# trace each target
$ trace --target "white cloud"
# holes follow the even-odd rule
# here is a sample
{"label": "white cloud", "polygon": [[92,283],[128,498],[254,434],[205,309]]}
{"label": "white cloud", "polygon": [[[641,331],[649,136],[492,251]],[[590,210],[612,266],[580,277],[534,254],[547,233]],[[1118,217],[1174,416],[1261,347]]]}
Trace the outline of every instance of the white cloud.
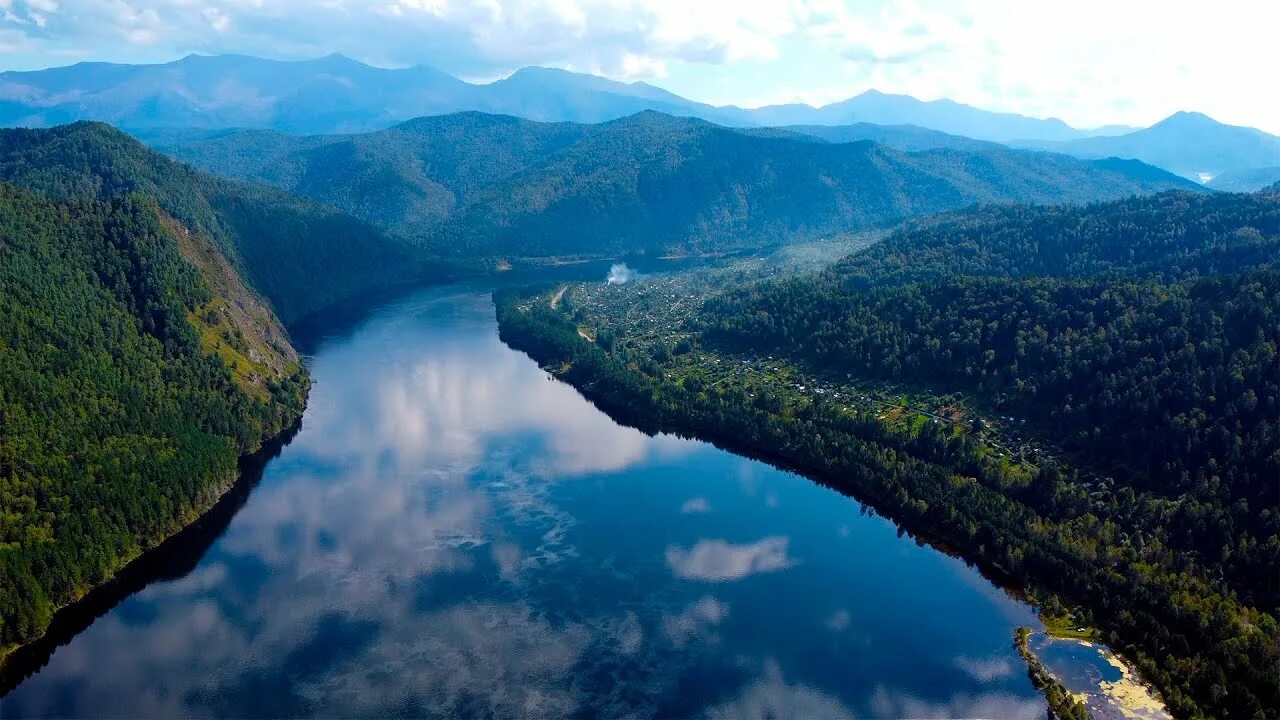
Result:
{"label": "white cloud", "polygon": [[788,537],[773,536],[752,543],[739,545],[731,544],[723,540],[701,540],[688,550],[675,546],[668,547],[665,554],[668,564],[677,576],[688,579],[711,581],[728,581],[740,579],[750,575],[775,571],[789,567],[795,562],[788,555]]}
{"label": "white cloud", "polygon": [[209,24],[209,26],[218,32],[225,32],[230,26],[230,17],[223,11],[215,7],[208,7],[203,10],[202,13]]}
{"label": "white cloud", "polygon": [[622,55],[619,73],[622,79],[630,79],[639,77],[654,78],[662,78],[668,75],[667,65],[665,61],[648,56],[627,52]]}
{"label": "white cloud", "polygon": [[1039,116],[1057,116],[1081,127],[1118,122],[1149,124],[1178,109],[1198,109],[1226,122],[1255,125],[1280,134],[1280,96],[1260,84],[1280,18],[1280,4],[1248,0],[1154,5],[1140,0],[1083,0],[1073,3],[1030,3],[1014,0],[522,0],[89,0],[6,0],[0,4],[1,52],[10,68],[58,64],[68,49],[88,49],[93,60],[162,61],[193,52],[241,52],[276,57],[312,57],[336,51],[384,65],[433,64],[463,76],[497,76],[523,65],[540,64],[625,78],[662,78],[671,89],[697,99],[753,105],[797,99],[822,104],[871,88],[932,99],[946,97],[981,106]]}
{"label": "white cloud", "polygon": [[[962,0],[892,4],[902,16],[881,26],[894,41],[887,50],[920,53],[909,62],[871,62],[858,58],[852,73],[865,79],[866,86],[912,94],[928,99],[946,97],[981,106],[1039,116],[1059,116],[1073,124],[1085,126],[1119,122],[1149,124],[1178,109],[1199,109],[1227,121],[1260,124],[1280,132],[1280,103],[1274,93],[1259,92],[1256,70],[1269,64],[1263,49],[1280,23],[1280,4],[1233,0],[1210,5],[1183,3],[1157,5],[1126,0],[1084,0],[1069,4]],[[908,29],[922,27],[923,33],[908,38]]]}

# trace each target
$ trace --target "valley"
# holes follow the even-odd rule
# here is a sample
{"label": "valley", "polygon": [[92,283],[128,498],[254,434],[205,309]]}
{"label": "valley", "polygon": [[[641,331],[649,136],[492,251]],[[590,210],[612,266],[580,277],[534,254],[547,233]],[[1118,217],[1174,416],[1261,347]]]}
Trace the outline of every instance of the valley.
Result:
{"label": "valley", "polygon": [[98,610],[96,619],[6,674],[0,712],[7,718],[84,714],[109,705],[111,715],[297,716],[328,711],[349,716],[519,714],[532,707],[552,715],[736,716],[800,707],[831,715],[1043,718],[1045,702],[1027,678],[1012,642],[1015,626],[1040,626],[1032,608],[994,585],[962,561],[919,544],[863,505],[803,478],[690,439],[644,433],[618,424],[499,339],[489,290],[467,285],[424,289],[374,307],[350,326],[328,325],[294,339],[307,355],[313,383],[301,428],[249,481],[237,509],[217,521],[211,536],[176,551],[144,584]]}
{"label": "valley", "polygon": [[[899,231],[814,274],[756,260],[681,277],[562,287],[554,310],[544,294],[497,294],[501,335],[621,421],[649,431],[692,435],[808,475],[870,502],[887,515],[1029,592],[1046,613],[1082,612],[1155,683],[1175,714],[1195,715],[1197,687],[1235,685],[1242,716],[1269,705],[1277,688],[1266,671],[1241,684],[1242,669],[1264,667],[1272,653],[1270,616],[1258,613],[1275,595],[1272,551],[1253,552],[1252,532],[1269,535],[1270,512],[1257,516],[1247,509],[1266,505],[1271,488],[1277,388],[1272,320],[1280,196],[1267,193],[1202,199],[1173,195],[1066,210],[1085,217],[1058,225],[1057,209],[1000,209],[994,222],[977,211]],[[1134,328],[1150,339],[1186,332],[1194,348],[1255,360],[1232,382],[1238,405],[1226,388],[1208,390],[1210,372],[1173,380],[1194,366],[1145,348],[1142,376],[1127,380],[1122,364],[1103,371],[1118,346],[1135,347]],[[1036,294],[1030,302],[1009,294],[994,300],[981,345],[965,347],[945,338],[967,337],[913,307],[944,313],[953,297],[937,290],[959,282],[1008,293],[1025,282]],[[1092,234],[1087,223],[1116,213],[1147,217],[1139,226],[1160,244],[1149,266],[1128,264],[1117,274],[1107,260],[1114,234]],[[1210,467],[1229,474],[1232,488],[1210,522],[1190,520],[1192,498],[1204,496]],[[1166,433],[1220,434],[1213,425],[1262,434],[1222,445],[1172,439]],[[1163,672],[1184,662],[1150,655],[1183,646],[1209,674],[1198,677]],[[990,256],[938,251],[938,244],[961,246],[976,215]],[[1106,388],[1056,388],[1059,361],[1080,363],[1062,379],[1105,378]],[[1086,283],[1057,295],[1050,275],[1110,278],[1104,291]],[[1215,218],[1207,235],[1180,224],[1177,214],[1202,202],[1196,217]],[[1071,354],[1022,347],[1054,337],[1049,331],[1077,343]],[[1061,411],[1073,399],[1095,429],[1082,435]],[[1155,416],[1136,431],[1104,424],[1109,416],[1130,424],[1144,405]],[[1153,309],[1094,306],[1100,292],[1109,304],[1160,296]],[[1223,527],[1233,527],[1239,545],[1225,560],[1216,544]],[[1130,296],[1124,288],[1145,273],[1167,283]],[[1199,421],[1157,419],[1179,406],[1199,408]],[[1081,576],[1085,555],[1117,570]],[[1055,243],[1052,227],[1098,241]],[[1173,645],[1152,639],[1152,624],[1165,636],[1197,629]],[[971,296],[961,296],[966,319],[987,305]],[[1179,393],[1215,393],[1225,404],[1183,399]],[[1218,243],[1248,227],[1258,242]],[[1169,449],[1183,446],[1212,456],[1181,459]],[[1197,298],[1190,315],[1179,319],[1182,293]],[[1225,647],[1251,648],[1252,659],[1221,654]],[[1200,324],[1212,307],[1232,318]],[[987,368],[977,373],[966,357],[984,357]],[[1023,255],[1018,242],[1033,237],[1037,248]],[[1156,393],[1147,377],[1169,378]],[[1240,693],[1246,684],[1259,693],[1248,701]],[[1143,242],[1135,236],[1122,247],[1128,253]],[[1112,345],[1112,350],[1087,348],[1086,341]],[[1222,512],[1227,504],[1239,510],[1229,521]],[[1201,267],[1226,274],[1200,278]],[[1097,412],[1088,402],[1116,404]],[[877,303],[863,316],[858,303]],[[1236,421],[1235,412],[1260,414]],[[1067,304],[1083,303],[1087,316]]]}
{"label": "valley", "polygon": [[[337,54],[301,61],[223,54],[152,63],[89,63],[0,74],[0,422],[0,715],[7,717],[722,717],[1272,718],[1280,707],[1280,137],[1184,110],[1149,125],[1072,126],[1062,120],[866,88],[825,103],[706,104],[646,83],[536,65],[474,78],[419,64],[380,67]],[[4,13],[42,30],[58,9],[21,2]]]}

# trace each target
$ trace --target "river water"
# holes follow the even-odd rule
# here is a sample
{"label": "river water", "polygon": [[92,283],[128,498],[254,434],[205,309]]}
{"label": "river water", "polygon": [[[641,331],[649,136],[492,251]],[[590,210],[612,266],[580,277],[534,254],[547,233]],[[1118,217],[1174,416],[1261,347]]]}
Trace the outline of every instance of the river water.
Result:
{"label": "river water", "polygon": [[2,717],[385,716],[1044,717],[1044,706],[1011,644],[1015,625],[1038,625],[1031,608],[1004,593],[962,562],[919,544],[849,498],[801,478],[694,441],[642,433],[620,426],[498,339],[489,294],[479,289],[446,287],[403,297],[307,343],[315,384],[300,430],[205,537],[170,552],[167,569],[135,582],[43,653],[0,704]]}

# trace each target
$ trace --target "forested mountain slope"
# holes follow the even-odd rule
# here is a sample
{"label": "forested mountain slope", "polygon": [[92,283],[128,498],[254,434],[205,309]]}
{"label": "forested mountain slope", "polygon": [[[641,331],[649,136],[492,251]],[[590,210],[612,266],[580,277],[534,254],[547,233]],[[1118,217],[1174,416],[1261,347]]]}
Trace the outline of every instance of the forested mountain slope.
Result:
{"label": "forested mountain slope", "polygon": [[298,420],[305,400],[308,377],[275,316],[245,285],[205,231],[184,226],[154,199],[134,192],[106,192],[114,177],[69,175],[49,165],[25,164],[18,174],[11,151],[6,162],[7,173],[45,181],[44,188],[87,198],[59,204],[0,182],[0,518],[0,655],[42,634],[56,609],[76,599],[211,506],[238,476],[237,460]]}
{"label": "forested mountain slope", "polygon": [[222,177],[267,183],[342,209],[375,224],[420,235],[481,194],[581,139],[590,126],[565,123],[539,123],[508,116],[470,112],[408,121],[387,130],[361,135],[295,136],[264,130],[237,130],[216,132],[174,131],[144,133],[140,136],[152,147]]}
{"label": "forested mountain slope", "polygon": [[1041,207],[1014,205],[980,207],[911,221],[883,241],[841,261],[822,280],[856,287],[886,286],[965,275],[1019,278],[1030,277],[1086,278],[1096,276],[1157,276],[1171,279],[1233,271],[1277,261],[1275,236],[1280,230],[1280,213],[1274,193],[1220,194],[1172,192],[1094,204]]}
{"label": "forested mountain slope", "polygon": [[867,140],[896,149],[910,152],[943,148],[966,150],[988,150],[1002,148],[998,144],[912,125],[881,125],[865,122],[843,125],[794,125],[781,128],[787,131],[809,135],[834,143],[851,142]]}
{"label": "forested mountain slope", "polygon": [[869,227],[916,215],[993,201],[1055,202],[1106,199],[1194,184],[1138,162],[1083,161],[1060,155],[1009,150],[998,146],[905,153],[868,142],[825,143],[789,132],[742,131],[652,111],[597,125],[545,124],[473,113],[421,119],[369,135],[300,138],[258,131],[218,133],[203,137],[189,133],[152,135],[154,146],[214,172],[268,183],[320,200],[383,227],[419,237],[434,252],[493,257],[584,255],[605,256],[630,252],[697,253],[761,247],[797,238]]}
{"label": "forested mountain slope", "polygon": [[270,188],[229,181],[203,173],[151,150],[120,131],[99,123],[79,123],[42,130],[0,130],[0,180],[27,187],[58,202],[118,198],[134,192],[154,199],[163,210],[195,232],[207,234],[255,288],[266,296],[285,323],[344,298],[390,284],[417,278],[426,271],[414,250],[405,242],[334,209]]}
{"label": "forested mountain slope", "polygon": [[1198,195],[1174,193],[1080,207],[1040,208],[978,208],[908,228],[818,275],[728,292],[707,307],[706,336],[720,342],[775,349],[837,372],[965,390],[984,396],[1001,411],[1025,417],[1135,490],[1175,500],[1156,524],[1166,544],[1197,555],[1206,567],[1218,568],[1247,603],[1274,611],[1280,608],[1280,519],[1275,490],[1280,464],[1280,194],[1266,191],[1250,195]]}
{"label": "forested mountain slope", "polygon": [[[1179,192],[1084,206],[976,208],[916,222],[826,271],[721,290],[676,283],[630,295],[636,306],[613,304],[611,290],[575,288],[553,307],[544,296],[498,293],[500,334],[621,420],[652,432],[690,434],[796,470],[853,494],[906,526],[1025,589],[1054,618],[1070,607],[1078,624],[1097,624],[1106,642],[1134,661],[1178,717],[1269,717],[1280,704],[1280,503],[1275,492],[1280,456],[1280,193],[1211,196]],[[942,398],[923,414],[907,409],[918,396]],[[654,310],[670,292],[682,293],[680,309]],[[655,333],[644,319],[656,311],[669,324]]]}
{"label": "forested mountain slope", "polygon": [[1205,185],[1215,190],[1227,192],[1250,192],[1273,185],[1280,180],[1280,166],[1267,167],[1236,170],[1231,170],[1216,174]]}

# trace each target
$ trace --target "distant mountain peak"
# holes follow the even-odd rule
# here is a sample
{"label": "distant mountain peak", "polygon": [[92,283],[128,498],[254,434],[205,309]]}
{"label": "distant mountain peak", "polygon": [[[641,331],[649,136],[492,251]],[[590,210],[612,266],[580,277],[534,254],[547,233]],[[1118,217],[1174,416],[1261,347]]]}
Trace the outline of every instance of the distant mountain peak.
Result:
{"label": "distant mountain peak", "polygon": [[673,115],[662,111],[651,109],[644,109],[629,115],[610,122],[619,125],[635,125],[639,124],[650,125],[692,125],[716,127],[713,123],[694,117]]}
{"label": "distant mountain peak", "polygon": [[506,79],[511,79],[519,77],[564,77],[574,75],[575,73],[561,68],[533,65],[520,67],[509,75]]}
{"label": "distant mountain peak", "polygon": [[1191,179],[1215,178],[1225,172],[1229,178],[1244,171],[1280,166],[1280,139],[1257,129],[1224,124],[1200,112],[1182,111],[1171,115],[1151,127],[1116,136],[1083,138],[1052,148],[1082,157],[1101,157],[1112,156],[1137,159],[1166,169]]}
{"label": "distant mountain peak", "polygon": [[1223,125],[1223,124],[1203,113],[1194,111],[1178,111],[1159,122],[1154,127],[1171,125],[1194,126],[1202,127]]}

